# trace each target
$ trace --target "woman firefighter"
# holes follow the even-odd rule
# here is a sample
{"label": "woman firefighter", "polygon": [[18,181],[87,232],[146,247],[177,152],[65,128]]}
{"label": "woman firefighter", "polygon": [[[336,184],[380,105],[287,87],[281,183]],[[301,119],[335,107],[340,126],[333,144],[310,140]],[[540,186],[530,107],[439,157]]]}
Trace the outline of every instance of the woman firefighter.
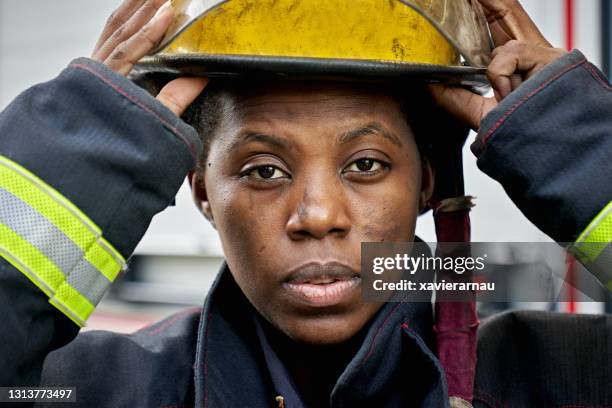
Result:
{"label": "woman firefighter", "polygon": [[[532,222],[556,241],[574,243],[570,249],[606,286],[612,279],[609,267],[612,220],[612,101],[609,81],[579,53],[552,48],[516,0],[407,2],[399,1],[200,1],[126,0],[109,19],[91,57],[76,59],[55,79],[25,91],[0,115],[0,309],[5,317],[0,342],[1,386],[75,386],[79,406],[208,407],[555,407],[612,405],[609,344],[612,326],[609,316],[569,316],[540,312],[508,312],[480,326],[477,344],[474,302],[436,304],[408,302],[366,302],[361,295],[361,242],[414,242],[416,217],[430,207],[436,210],[440,241],[469,241],[467,214],[470,205],[463,193],[456,157],[469,127],[479,132],[472,148],[483,171],[501,183],[512,200]],[[168,205],[188,174],[197,207],[218,232],[227,259],[201,309],[190,309],[130,335],[79,331],[140,241],[153,216]],[[496,96],[488,99],[456,84],[469,85],[485,72]],[[155,98],[126,77],[130,73],[151,85],[151,76],[167,78]],[[489,30],[496,48],[489,54]]]}

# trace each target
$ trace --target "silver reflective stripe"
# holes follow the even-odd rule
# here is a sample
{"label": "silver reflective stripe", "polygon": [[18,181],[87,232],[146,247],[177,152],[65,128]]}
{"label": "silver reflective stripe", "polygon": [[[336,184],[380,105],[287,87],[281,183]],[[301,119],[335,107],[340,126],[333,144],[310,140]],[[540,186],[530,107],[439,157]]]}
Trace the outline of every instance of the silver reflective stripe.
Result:
{"label": "silver reflective stripe", "polygon": [[66,281],[94,305],[98,304],[111,282],[84,258],[85,254],[81,249],[56,226],[26,203],[14,195],[0,187],[0,223],[5,225],[31,244],[61,270],[66,277]]}
{"label": "silver reflective stripe", "polygon": [[9,192],[0,188],[0,201],[2,205],[0,209],[0,222],[6,225],[40,251],[61,270],[66,274],[76,264],[83,254],[79,247],[75,244],[59,229],[27,204]]}
{"label": "silver reflective stripe", "polygon": [[112,283],[103,275],[96,270],[86,259],[82,258],[68,276],[67,282],[85,297],[94,305],[98,304]]}

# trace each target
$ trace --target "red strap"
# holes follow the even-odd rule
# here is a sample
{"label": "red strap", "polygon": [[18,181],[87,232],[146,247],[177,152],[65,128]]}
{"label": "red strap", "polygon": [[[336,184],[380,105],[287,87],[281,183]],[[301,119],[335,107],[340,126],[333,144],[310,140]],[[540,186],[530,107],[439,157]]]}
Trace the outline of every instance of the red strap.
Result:
{"label": "red strap", "polygon": [[[434,328],[436,335],[439,359],[445,371],[450,397],[459,397],[469,402],[473,401],[476,360],[477,334],[478,320],[475,301],[461,302],[437,302],[435,306],[436,324]],[[469,208],[450,212],[435,211],[434,217],[438,242],[469,242],[471,232],[469,214]],[[453,276],[439,276],[438,279],[453,280]]]}

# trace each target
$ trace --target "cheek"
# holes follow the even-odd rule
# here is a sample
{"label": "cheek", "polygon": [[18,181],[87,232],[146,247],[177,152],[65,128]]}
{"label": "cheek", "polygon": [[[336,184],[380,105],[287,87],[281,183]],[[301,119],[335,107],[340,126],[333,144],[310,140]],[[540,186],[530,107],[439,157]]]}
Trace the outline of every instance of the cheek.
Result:
{"label": "cheek", "polygon": [[355,223],[361,236],[360,240],[370,242],[392,242],[411,241],[414,237],[414,233],[418,211],[418,205],[420,196],[421,178],[420,171],[407,167],[406,169],[397,169],[396,173],[373,191],[361,195],[355,199],[356,215]]}
{"label": "cheek", "polygon": [[416,223],[417,207],[411,202],[406,200],[406,196],[385,196],[384,198],[375,210],[366,210],[362,212],[360,221],[363,237],[359,240],[367,242],[398,242],[411,241],[414,237],[414,232]]}
{"label": "cheek", "polygon": [[277,206],[278,201],[271,198],[263,200],[254,198],[253,194],[235,180],[227,180],[223,183],[217,183],[224,186],[213,191],[209,197],[218,232],[221,240],[226,260],[236,280],[249,297],[256,294],[260,297],[267,286],[270,275],[267,271],[275,271],[274,257],[270,256],[277,244],[279,228],[279,214],[283,214]]}
{"label": "cheek", "polygon": [[260,255],[279,239],[279,233],[282,232],[284,210],[277,194],[258,194],[239,187],[227,194],[223,205],[220,209],[222,214],[222,227],[219,232],[223,234],[222,238],[228,242],[239,243],[243,251],[248,251],[250,255]]}

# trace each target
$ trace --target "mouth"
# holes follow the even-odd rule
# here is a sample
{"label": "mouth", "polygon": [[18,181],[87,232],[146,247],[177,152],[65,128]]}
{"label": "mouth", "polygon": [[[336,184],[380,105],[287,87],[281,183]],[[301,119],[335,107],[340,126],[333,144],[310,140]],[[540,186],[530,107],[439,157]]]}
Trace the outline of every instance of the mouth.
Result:
{"label": "mouth", "polygon": [[329,307],[342,303],[352,296],[354,291],[359,285],[361,281],[359,273],[351,268],[343,264],[335,262],[325,263],[310,263],[293,270],[283,284],[283,286],[291,296],[312,307]]}

